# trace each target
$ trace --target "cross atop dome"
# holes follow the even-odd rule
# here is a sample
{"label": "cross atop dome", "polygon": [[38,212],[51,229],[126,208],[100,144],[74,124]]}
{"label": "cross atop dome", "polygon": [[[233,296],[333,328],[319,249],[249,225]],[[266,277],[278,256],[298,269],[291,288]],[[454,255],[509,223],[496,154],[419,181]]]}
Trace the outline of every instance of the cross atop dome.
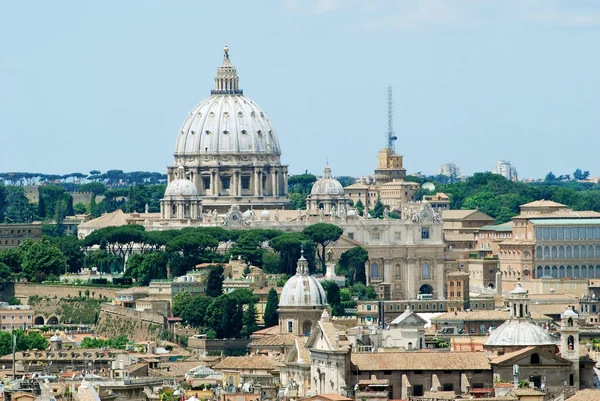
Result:
{"label": "cross atop dome", "polygon": [[229,57],[229,47],[225,44],[223,61],[221,66],[217,67],[217,72],[215,78],[215,86],[213,90],[211,90],[211,95],[226,94],[230,94],[243,95],[243,90],[239,89],[238,85],[239,83],[239,78],[236,69],[232,64]]}

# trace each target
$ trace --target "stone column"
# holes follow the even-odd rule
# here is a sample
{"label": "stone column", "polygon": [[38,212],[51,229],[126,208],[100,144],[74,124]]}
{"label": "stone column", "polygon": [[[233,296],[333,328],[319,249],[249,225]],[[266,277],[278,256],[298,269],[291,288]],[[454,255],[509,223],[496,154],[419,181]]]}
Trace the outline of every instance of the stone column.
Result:
{"label": "stone column", "polygon": [[221,189],[221,177],[218,171],[215,171],[215,181],[214,196],[219,196],[219,193]]}
{"label": "stone column", "polygon": [[237,170],[233,170],[232,173],[230,181],[230,185],[229,190],[230,196],[237,196],[237,178],[238,180]]}
{"label": "stone column", "polygon": [[407,257],[406,260],[408,266],[406,280],[402,280],[406,283],[406,290],[405,292],[408,299],[415,299],[417,294],[416,285],[416,268],[415,264],[417,259],[413,257]]}
{"label": "stone column", "polygon": [[258,169],[255,169],[254,172],[254,191],[253,196],[259,196],[259,174],[260,176]]}
{"label": "stone column", "polygon": [[242,196],[242,178],[241,171],[238,171],[237,173],[238,177],[237,182],[237,196]]}
{"label": "stone column", "polygon": [[444,257],[437,257],[433,262],[435,268],[431,272],[433,276],[432,278],[436,284],[436,288],[433,289],[437,299],[444,299],[444,293],[445,273],[444,275],[445,269],[445,261]]}
{"label": "stone column", "polygon": [[393,277],[391,273],[391,260],[389,259],[383,259],[383,271],[382,280],[385,282],[391,283],[393,281]]}
{"label": "stone column", "polygon": [[210,187],[208,193],[207,191],[207,196],[214,195],[215,183],[215,174],[214,170],[210,170]]}
{"label": "stone column", "polygon": [[271,192],[272,196],[277,196],[277,191],[278,193],[277,186],[277,173],[275,168],[272,168],[271,171],[271,181],[272,190]]}
{"label": "stone column", "polygon": [[287,168],[283,168],[282,175],[283,173],[283,187],[284,185],[283,192],[283,196],[287,196],[288,192],[288,179]]}

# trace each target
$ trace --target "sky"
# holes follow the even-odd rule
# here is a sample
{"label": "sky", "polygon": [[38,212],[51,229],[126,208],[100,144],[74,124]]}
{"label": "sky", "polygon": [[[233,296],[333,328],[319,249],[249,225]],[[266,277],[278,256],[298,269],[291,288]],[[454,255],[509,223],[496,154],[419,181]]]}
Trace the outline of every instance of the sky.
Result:
{"label": "sky", "polygon": [[491,170],[499,159],[510,161],[522,178],[544,177],[550,170],[557,175],[570,174],[577,168],[590,171],[592,176],[600,176],[598,152],[600,119],[600,0],[302,0],[158,1],[154,0],[44,1],[23,0],[0,3],[0,171],[22,171],[61,174],[94,170],[163,171],[172,163],[177,132],[189,111],[210,94],[217,65],[221,64],[224,44],[228,45],[245,94],[267,112],[276,129],[282,150],[282,162],[289,165],[290,173],[320,173],[328,160],[335,175],[372,175],[378,151],[387,144],[387,87],[392,85],[394,96],[394,127],[397,152],[403,155],[407,173],[434,174],[441,163],[454,162],[464,174]]}

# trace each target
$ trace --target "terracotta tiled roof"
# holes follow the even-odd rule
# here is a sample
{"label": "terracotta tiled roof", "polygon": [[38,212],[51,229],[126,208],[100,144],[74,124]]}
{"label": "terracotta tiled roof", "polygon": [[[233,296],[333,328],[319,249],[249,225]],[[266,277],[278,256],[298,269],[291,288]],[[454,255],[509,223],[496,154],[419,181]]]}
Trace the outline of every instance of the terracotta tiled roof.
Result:
{"label": "terracotta tiled roof", "polygon": [[318,395],[304,400],[318,400],[337,401],[352,401],[352,399],[338,394],[322,394]]}
{"label": "terracotta tiled roof", "polygon": [[[474,311],[447,312],[430,320],[435,323],[447,321],[505,321],[509,319],[509,312],[500,310],[478,310]],[[531,316],[532,319],[538,321],[550,320],[551,319],[542,314],[532,311]]]}
{"label": "terracotta tiled roof", "polygon": [[568,206],[549,200],[537,200],[539,201],[534,201],[524,204],[519,207],[525,207],[561,207],[565,208]]}
{"label": "terracotta tiled roof", "polygon": [[251,356],[233,357],[228,357],[214,366],[213,369],[240,370],[251,369],[272,370],[284,366],[283,364],[269,357],[260,355],[255,355]]}
{"label": "terracotta tiled roof", "polygon": [[520,389],[515,389],[511,391],[511,393],[518,397],[521,396],[545,396],[545,393],[538,390],[536,390],[532,388],[518,388]]}
{"label": "terracotta tiled roof", "polygon": [[309,350],[306,347],[306,343],[308,339],[308,337],[300,337],[296,339],[296,346],[299,353],[299,357],[301,358],[303,362],[310,363],[311,359],[311,355]]}
{"label": "terracotta tiled roof", "polygon": [[263,336],[259,338],[253,339],[251,343],[250,342],[250,347],[256,347],[279,346],[289,346],[293,345],[295,340],[297,336],[293,334],[289,333],[282,333],[284,334],[269,335]]}
{"label": "terracotta tiled roof", "polygon": [[514,357],[520,355],[524,354],[535,348],[536,347],[530,346],[516,351],[510,352],[500,356],[494,358],[490,361],[494,364],[502,363],[503,362],[509,360]]}
{"label": "terracotta tiled roof", "polygon": [[155,369],[149,369],[149,376],[154,377],[181,377],[185,376],[187,372],[191,370],[200,366],[204,366],[204,364],[197,362],[192,362],[182,361],[180,362],[164,362],[160,363],[159,368]]}
{"label": "terracotta tiled roof", "polygon": [[584,390],[578,391],[575,395],[567,399],[567,401],[595,401],[600,400],[600,390],[596,389],[586,389]]}
{"label": "terracotta tiled roof", "polygon": [[456,398],[456,393],[453,391],[436,391],[438,392],[425,391],[423,397],[425,399],[434,401],[435,400],[455,400]]}
{"label": "terracotta tiled roof", "polygon": [[384,352],[382,353],[356,353],[351,355],[352,363],[357,366],[359,370],[367,371],[388,370],[398,370],[402,371],[411,370],[455,370],[458,366],[462,370],[491,370],[491,365],[485,353],[481,352],[429,352],[425,353],[417,352],[406,352],[390,353]]}
{"label": "terracotta tiled roof", "polygon": [[267,335],[272,336],[278,334],[279,334],[279,327],[278,325],[256,331],[251,335],[254,337],[263,336]]}
{"label": "terracotta tiled roof", "polygon": [[90,220],[81,224],[80,227],[83,228],[97,228],[112,227],[123,226],[127,224],[127,220],[126,220],[129,216],[119,209],[115,211],[110,213],[106,213],[95,219]]}

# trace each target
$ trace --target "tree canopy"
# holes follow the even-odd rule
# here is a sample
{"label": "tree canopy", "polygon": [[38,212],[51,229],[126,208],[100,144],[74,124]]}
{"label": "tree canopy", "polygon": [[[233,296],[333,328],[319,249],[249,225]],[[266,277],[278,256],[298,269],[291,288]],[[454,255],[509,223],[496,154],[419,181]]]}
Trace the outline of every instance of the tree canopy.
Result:
{"label": "tree canopy", "polygon": [[317,255],[324,273],[326,270],[326,248],[330,243],[338,240],[344,231],[341,228],[333,224],[325,223],[317,223],[307,227],[303,230],[303,234],[307,237],[311,239],[318,248]]}

